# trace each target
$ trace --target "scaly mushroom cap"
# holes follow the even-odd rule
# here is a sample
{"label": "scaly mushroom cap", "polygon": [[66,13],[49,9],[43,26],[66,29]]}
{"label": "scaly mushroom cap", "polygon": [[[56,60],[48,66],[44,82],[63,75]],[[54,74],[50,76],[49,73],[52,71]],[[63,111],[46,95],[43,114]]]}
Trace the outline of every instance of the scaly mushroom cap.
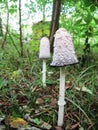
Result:
{"label": "scaly mushroom cap", "polygon": [[42,37],[40,41],[40,45],[39,58],[42,59],[46,59],[50,57],[50,42],[48,38],[47,37],[43,37],[43,39]]}
{"label": "scaly mushroom cap", "polygon": [[55,37],[54,42],[54,49],[53,60],[51,64],[51,66],[64,66],[72,64],[78,63],[77,57],[76,57],[73,44],[71,35],[70,35],[66,29],[62,28],[61,28],[57,30],[54,36]]}

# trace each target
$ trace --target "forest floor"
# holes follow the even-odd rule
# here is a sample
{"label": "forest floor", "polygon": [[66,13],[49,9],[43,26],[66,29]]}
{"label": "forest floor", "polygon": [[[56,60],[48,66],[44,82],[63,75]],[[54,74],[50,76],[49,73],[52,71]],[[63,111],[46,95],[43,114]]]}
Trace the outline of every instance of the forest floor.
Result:
{"label": "forest floor", "polygon": [[43,87],[42,82],[42,61],[38,59],[38,52],[34,52],[26,53],[23,58],[20,57],[11,51],[6,50],[0,52],[0,126],[1,126],[0,130],[11,130],[15,129],[20,130],[24,128],[24,130],[45,130],[43,129],[50,130],[97,130],[98,128],[98,72],[98,67],[97,62],[90,63],[83,66],[79,64],[71,66],[65,68],[66,79],[65,88],[66,88],[65,97],[66,103],[64,111],[64,123],[63,127],[57,127],[58,111],[58,107],[59,85],[59,68],[54,68],[50,67],[51,59],[47,60],[47,74],[46,87]]}

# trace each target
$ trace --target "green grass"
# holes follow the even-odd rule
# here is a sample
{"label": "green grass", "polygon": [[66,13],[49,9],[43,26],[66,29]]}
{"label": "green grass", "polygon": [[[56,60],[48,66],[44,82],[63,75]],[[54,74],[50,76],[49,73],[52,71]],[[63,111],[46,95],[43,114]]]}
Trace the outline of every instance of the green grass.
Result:
{"label": "green grass", "polygon": [[[8,45],[6,46],[5,50],[0,50],[0,107],[1,113],[0,111],[0,116],[5,115],[5,116],[10,115],[14,117],[24,117],[25,114],[28,113],[32,116],[39,121],[41,119],[46,122],[52,125],[52,126],[56,126],[57,122],[57,117],[58,107],[54,108],[51,105],[49,98],[45,98],[44,103],[42,104],[36,104],[37,99],[49,94],[58,100],[59,80],[59,69],[50,67],[51,60],[50,58],[47,62],[47,71],[50,72],[54,72],[49,76],[47,72],[47,85],[46,89],[42,88],[42,83],[41,78],[42,72],[42,62],[43,61],[39,60],[38,53],[39,55],[38,49],[33,51],[32,49],[32,45],[30,42],[30,44],[26,46],[25,44],[24,49],[24,57],[19,57],[15,48]],[[97,124],[98,112],[97,107],[98,109],[98,96],[97,98],[98,90],[98,82],[97,84],[98,78],[98,61],[93,62],[95,63],[91,62],[83,67],[82,68],[80,64],[73,66],[66,67],[65,74],[66,72],[66,82],[67,80],[70,84],[70,88],[66,90],[65,97],[67,104],[65,107],[65,116],[68,115],[67,120],[65,117],[64,125],[70,129],[70,127],[78,122],[80,123],[79,127],[83,127],[84,130],[90,129],[90,130],[94,129],[95,130],[97,129]],[[46,92],[48,86],[52,91]],[[38,117],[35,110],[37,110],[39,114]],[[44,108],[48,111],[46,111],[40,108]],[[94,51],[94,55],[96,56],[97,52],[95,53]],[[48,104],[48,108],[46,107]],[[78,54],[78,49],[77,52]]]}

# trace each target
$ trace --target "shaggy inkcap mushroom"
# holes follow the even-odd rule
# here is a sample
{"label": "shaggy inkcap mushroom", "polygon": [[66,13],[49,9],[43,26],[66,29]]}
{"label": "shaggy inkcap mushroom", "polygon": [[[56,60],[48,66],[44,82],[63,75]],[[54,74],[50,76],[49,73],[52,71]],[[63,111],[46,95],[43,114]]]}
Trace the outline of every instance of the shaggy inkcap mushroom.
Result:
{"label": "shaggy inkcap mushroom", "polygon": [[50,56],[50,43],[48,38],[47,37],[43,37],[42,39],[41,37],[40,44],[40,49],[39,54],[39,58],[43,60],[43,64],[42,77],[43,87],[47,86],[46,85],[46,61]]}
{"label": "shaggy inkcap mushroom", "polygon": [[40,47],[39,58],[42,59],[46,59],[50,57],[50,43],[48,38],[47,37],[43,37],[42,39],[41,37],[40,43]]}
{"label": "shaggy inkcap mushroom", "polygon": [[54,36],[55,37],[54,42],[54,49],[53,60],[51,64],[51,66],[64,66],[72,64],[78,63],[77,57],[76,57],[73,44],[71,35],[70,35],[66,29],[62,28],[61,28],[57,30]]}

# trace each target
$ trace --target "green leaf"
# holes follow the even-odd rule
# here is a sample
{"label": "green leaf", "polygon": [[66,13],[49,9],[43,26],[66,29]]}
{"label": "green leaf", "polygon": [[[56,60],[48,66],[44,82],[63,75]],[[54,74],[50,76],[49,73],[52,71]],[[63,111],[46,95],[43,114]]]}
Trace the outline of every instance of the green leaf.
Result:
{"label": "green leaf", "polygon": [[76,20],[75,25],[80,24],[82,22],[82,18],[80,18]]}
{"label": "green leaf", "polygon": [[91,5],[92,3],[92,1],[90,0],[84,0],[85,7],[86,5],[87,7]]}
{"label": "green leaf", "polygon": [[94,10],[96,9],[94,3],[92,6],[91,4],[90,11],[92,12],[96,11]]}
{"label": "green leaf", "polygon": [[80,88],[77,87],[75,88],[76,90],[86,92],[92,95],[93,95],[93,92],[89,89],[86,87],[84,86]]}
{"label": "green leaf", "polygon": [[97,43],[91,46],[93,47],[91,48],[98,47],[98,43]]}
{"label": "green leaf", "polygon": [[38,125],[42,124],[41,123],[40,119],[36,118],[32,120]]}
{"label": "green leaf", "polygon": [[98,24],[98,19],[94,18],[95,23]]}
{"label": "green leaf", "polygon": [[92,17],[89,13],[88,15],[84,17],[84,21],[88,24],[92,21]]}
{"label": "green leaf", "polygon": [[16,12],[18,10],[14,8],[11,8],[10,10],[9,8],[9,12],[12,14]]}

